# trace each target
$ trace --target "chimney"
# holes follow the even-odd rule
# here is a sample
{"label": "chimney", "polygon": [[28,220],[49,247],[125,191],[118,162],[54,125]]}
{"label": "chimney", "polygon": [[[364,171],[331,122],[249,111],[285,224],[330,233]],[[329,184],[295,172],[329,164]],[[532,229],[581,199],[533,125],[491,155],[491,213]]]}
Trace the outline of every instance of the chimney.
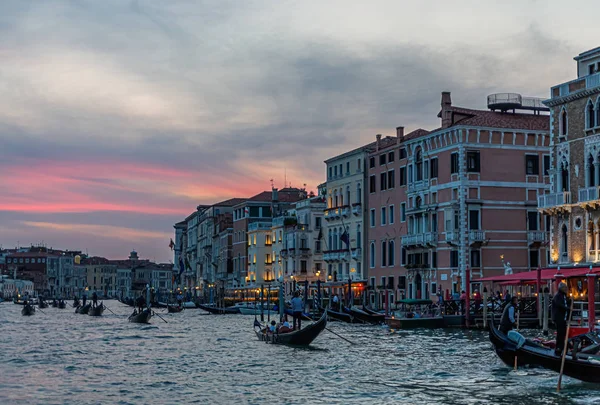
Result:
{"label": "chimney", "polygon": [[452,124],[452,113],[451,109],[452,105],[451,98],[451,93],[447,91],[443,91],[441,97],[441,121],[442,128],[449,128]]}
{"label": "chimney", "polygon": [[399,144],[404,136],[404,127],[402,126],[398,126],[400,127],[396,127],[397,141],[396,143]]}
{"label": "chimney", "polygon": [[273,187],[272,190],[272,200],[273,202],[277,202],[278,200],[278,189]]}
{"label": "chimney", "polygon": [[376,151],[379,151],[380,143],[382,136],[381,134],[377,134],[376,137]]}

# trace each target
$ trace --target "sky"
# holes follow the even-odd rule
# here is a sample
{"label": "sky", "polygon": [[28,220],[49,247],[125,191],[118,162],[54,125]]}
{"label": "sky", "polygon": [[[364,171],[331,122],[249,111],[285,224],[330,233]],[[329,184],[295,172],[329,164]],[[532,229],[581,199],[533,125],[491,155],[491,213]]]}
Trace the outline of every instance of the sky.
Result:
{"label": "sky", "polygon": [[50,247],[77,250],[114,259],[124,258],[135,248],[141,257],[167,263],[173,256],[167,244],[174,233],[173,224],[191,214],[199,204],[209,204],[233,197],[249,197],[284,182],[313,190],[326,178],[324,160],[374,140],[376,134],[395,135],[395,127],[437,128],[441,91],[451,91],[453,104],[471,108],[485,108],[486,95],[496,92],[515,92],[530,96],[548,97],[550,86],[573,79],[577,73],[573,56],[600,45],[595,18],[596,1],[451,1],[230,1],[226,0],[204,1],[55,1],[3,0],[0,4],[0,245],[5,248],[43,243]]}

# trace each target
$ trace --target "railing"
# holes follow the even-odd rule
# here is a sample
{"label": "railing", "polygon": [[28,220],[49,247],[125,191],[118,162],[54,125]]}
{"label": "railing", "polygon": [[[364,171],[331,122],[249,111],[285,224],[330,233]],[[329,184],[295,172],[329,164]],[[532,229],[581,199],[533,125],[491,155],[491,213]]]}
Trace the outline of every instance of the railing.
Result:
{"label": "railing", "polygon": [[356,203],[352,205],[352,214],[355,215],[361,215],[362,211],[362,204],[360,203]]}
{"label": "railing", "polygon": [[579,189],[578,198],[579,203],[586,202],[597,200],[598,200],[600,195],[599,191],[600,187],[598,186],[594,186],[592,187],[583,188]]}
{"label": "railing", "polygon": [[350,214],[350,207],[346,206],[345,206],[341,208],[341,213],[344,217],[348,217]]}
{"label": "railing", "polygon": [[[265,230],[266,230],[270,231],[272,227],[272,223],[268,222],[253,222],[255,223],[250,223],[248,226],[248,232],[254,231]],[[206,246],[210,248],[210,245]]]}
{"label": "railing", "polygon": [[362,254],[362,249],[360,248],[353,248],[352,251],[352,258],[355,259],[360,259],[360,258]]}
{"label": "railing", "polygon": [[472,243],[482,242],[485,241],[485,231],[479,230],[470,230],[469,233],[469,242]]}
{"label": "railing", "polygon": [[447,243],[457,243],[459,240],[459,231],[446,231],[445,235],[445,239]]}
{"label": "railing", "polygon": [[332,261],[339,260],[339,251],[325,251],[323,257],[325,261]]}
{"label": "railing", "polygon": [[546,239],[546,233],[543,231],[528,231],[528,235],[527,236],[528,240],[528,244],[540,243],[544,243]]}
{"label": "railing", "polygon": [[596,73],[588,76],[578,78],[568,82],[552,87],[551,92],[551,97],[563,97],[568,95],[582,90],[589,89],[600,86],[600,73]]}
{"label": "railing", "polygon": [[344,250],[339,252],[339,259],[342,260],[347,260],[348,258],[348,253],[350,253],[346,250]]}
{"label": "railing", "polygon": [[429,180],[420,180],[408,184],[407,190],[409,193],[422,191],[425,190],[429,188]]}
{"label": "railing", "polygon": [[564,192],[549,194],[545,194],[538,197],[538,208],[548,208],[572,203],[571,202],[571,193],[566,191]]}

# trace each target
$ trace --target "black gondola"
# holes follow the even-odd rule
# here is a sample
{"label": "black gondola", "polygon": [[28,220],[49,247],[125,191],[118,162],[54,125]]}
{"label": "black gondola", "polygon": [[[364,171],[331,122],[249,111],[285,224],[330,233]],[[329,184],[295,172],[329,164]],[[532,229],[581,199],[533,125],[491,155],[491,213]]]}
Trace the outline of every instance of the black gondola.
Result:
{"label": "black gondola", "polygon": [[297,346],[307,346],[314,341],[315,338],[326,328],[327,322],[327,315],[324,313],[319,320],[297,331],[279,334],[280,333],[264,333],[255,322],[255,332],[259,340],[271,343],[282,344]]}
{"label": "black gondola", "polygon": [[60,309],[64,309],[66,308],[66,304],[65,302],[61,300],[58,304],[58,308]]}
{"label": "black gondola", "polygon": [[95,307],[93,307],[93,306],[89,308],[88,315],[93,316],[101,316],[104,311],[105,308],[102,302],[100,304]]}
{"label": "black gondola", "polygon": [[38,308],[43,309],[48,307],[49,306],[45,301],[41,300],[39,300],[37,304],[38,306]]}
{"label": "black gondola", "polygon": [[367,307],[363,307],[363,309],[362,310],[368,314],[373,315],[385,315],[385,314],[381,312],[375,311]]}
{"label": "black gondola", "polygon": [[25,316],[30,316],[35,314],[35,308],[34,306],[30,304],[25,304],[27,305],[24,305],[21,311],[22,315]]}
{"label": "black gondola", "polygon": [[[561,357],[554,354],[554,350],[526,339],[522,346],[518,345],[497,329],[490,322],[489,333],[490,340],[494,346],[495,351],[502,361],[509,366],[514,367],[516,355],[518,366],[540,367],[560,372],[561,362]],[[597,351],[599,345],[595,344],[587,347],[577,354],[575,360],[571,355],[567,354],[564,366],[564,375],[586,382],[600,383],[600,356],[589,354],[590,351]]]}
{"label": "black gondola", "polygon": [[89,311],[91,307],[91,303],[87,303],[85,306],[81,306],[75,309],[75,313],[82,314],[88,314]]}
{"label": "black gondola", "polygon": [[147,308],[139,313],[135,309],[134,312],[128,318],[129,322],[136,323],[148,323],[152,316],[152,312],[150,308]]}
{"label": "black gondola", "polygon": [[335,320],[348,323],[364,323],[364,322],[360,320],[355,318],[351,315],[348,313],[342,312],[338,312],[328,308],[326,311],[328,317]]}
{"label": "black gondola", "polygon": [[182,311],[183,309],[183,307],[182,306],[172,305],[168,305],[167,307],[168,313],[178,313]]}
{"label": "black gondola", "polygon": [[199,308],[204,310],[212,314],[239,314],[240,312],[239,308],[235,307],[216,307],[199,304]]}
{"label": "black gondola", "polygon": [[[302,320],[306,320],[311,321],[314,319],[311,316],[306,313],[303,312],[301,318]],[[289,308],[285,307],[284,310],[285,314],[289,316],[293,316],[293,311]]]}
{"label": "black gondola", "polygon": [[357,308],[353,307],[349,309],[343,309],[355,318],[364,322],[377,325],[385,322],[385,314],[380,314],[372,315],[368,313]]}

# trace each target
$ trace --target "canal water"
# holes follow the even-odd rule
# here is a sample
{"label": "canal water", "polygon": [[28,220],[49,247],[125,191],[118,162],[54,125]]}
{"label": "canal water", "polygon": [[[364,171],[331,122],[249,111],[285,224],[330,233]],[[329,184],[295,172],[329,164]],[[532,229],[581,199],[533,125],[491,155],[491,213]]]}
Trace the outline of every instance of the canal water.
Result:
{"label": "canal water", "polygon": [[479,331],[439,330],[404,331],[392,333],[384,327],[330,323],[329,328],[356,343],[351,345],[326,331],[307,349],[270,345],[258,341],[252,331],[253,317],[240,315],[218,316],[194,309],[178,314],[160,313],[168,323],[154,316],[150,325],[129,324],[126,319],[132,309],[115,301],[106,301],[107,305],[116,315],[107,311],[100,319],[76,314],[70,309],[47,308],[31,317],[20,316],[21,306],[10,303],[0,303],[0,404],[320,404],[589,404],[600,403],[600,388],[566,378],[562,394],[556,394],[557,373],[536,369],[511,370],[496,358],[485,333]]}

